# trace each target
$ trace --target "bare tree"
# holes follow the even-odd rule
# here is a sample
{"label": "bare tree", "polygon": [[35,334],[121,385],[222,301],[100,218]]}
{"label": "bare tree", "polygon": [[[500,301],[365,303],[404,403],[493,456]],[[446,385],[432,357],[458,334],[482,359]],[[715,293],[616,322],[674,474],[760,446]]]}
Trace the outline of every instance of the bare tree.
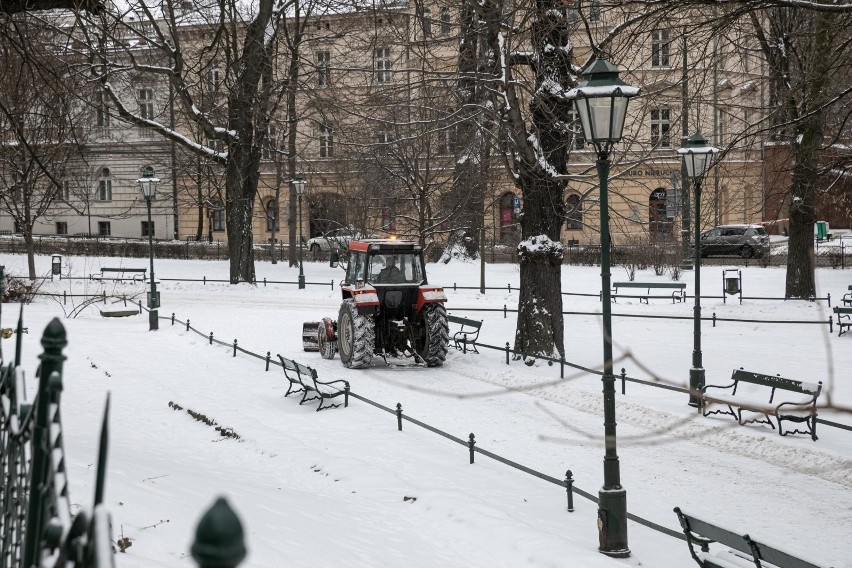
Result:
{"label": "bare tree", "polygon": [[75,87],[54,55],[43,33],[25,16],[7,22],[0,40],[0,129],[3,135],[0,145],[0,203],[14,220],[24,239],[28,260],[29,279],[36,279],[33,230],[37,222],[46,215],[62,190],[62,179],[69,162],[78,156],[79,144],[78,133],[73,126],[79,121],[80,108],[70,94]]}

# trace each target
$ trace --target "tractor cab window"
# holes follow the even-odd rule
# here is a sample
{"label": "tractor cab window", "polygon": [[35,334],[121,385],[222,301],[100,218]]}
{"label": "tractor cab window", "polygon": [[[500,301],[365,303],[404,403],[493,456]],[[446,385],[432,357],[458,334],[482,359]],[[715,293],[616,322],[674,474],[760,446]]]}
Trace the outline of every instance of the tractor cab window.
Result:
{"label": "tractor cab window", "polygon": [[352,253],[348,266],[346,278],[347,283],[352,284],[359,280],[364,281],[366,280],[366,255],[363,253]]}
{"label": "tractor cab window", "polygon": [[374,255],[370,261],[370,281],[374,284],[420,284],[423,280],[423,268],[419,254],[388,254]]}

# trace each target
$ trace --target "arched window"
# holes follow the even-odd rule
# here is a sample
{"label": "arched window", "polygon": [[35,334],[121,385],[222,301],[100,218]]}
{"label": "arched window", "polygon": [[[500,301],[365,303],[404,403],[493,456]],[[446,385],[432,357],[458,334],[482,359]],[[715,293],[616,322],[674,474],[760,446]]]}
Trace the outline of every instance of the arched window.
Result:
{"label": "arched window", "polygon": [[98,201],[112,201],[112,187],[111,172],[108,167],[101,168],[101,170],[98,182]]}
{"label": "arched window", "polygon": [[267,231],[279,230],[280,229],[277,209],[275,200],[271,198],[266,201],[265,207],[266,227]]}
{"label": "arched window", "polygon": [[649,231],[651,239],[666,239],[672,235],[673,219],[667,215],[667,193],[665,189],[661,188],[657,188],[651,194],[649,198]]}
{"label": "arched window", "polygon": [[515,211],[517,198],[514,193],[508,192],[501,197],[499,204],[499,213],[500,235],[501,239],[508,240],[516,236],[517,222]]}
{"label": "arched window", "polygon": [[566,201],[566,208],[567,230],[583,230],[583,213],[580,196],[576,194],[570,194]]}

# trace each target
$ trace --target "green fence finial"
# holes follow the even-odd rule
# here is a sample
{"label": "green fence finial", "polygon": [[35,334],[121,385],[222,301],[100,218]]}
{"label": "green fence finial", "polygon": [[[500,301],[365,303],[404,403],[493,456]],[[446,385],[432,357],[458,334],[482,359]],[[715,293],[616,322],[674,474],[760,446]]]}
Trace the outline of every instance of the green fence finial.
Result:
{"label": "green fence finial", "polygon": [[243,528],[239,519],[231,507],[223,497],[219,497],[213,505],[204,515],[197,526],[195,540],[191,548],[192,555],[201,568],[233,568],[240,564],[246,555]]}

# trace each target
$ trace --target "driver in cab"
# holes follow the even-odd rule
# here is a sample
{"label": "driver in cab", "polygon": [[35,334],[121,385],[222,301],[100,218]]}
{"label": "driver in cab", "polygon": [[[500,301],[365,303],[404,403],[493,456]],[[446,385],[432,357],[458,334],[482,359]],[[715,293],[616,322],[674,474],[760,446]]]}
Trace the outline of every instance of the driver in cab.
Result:
{"label": "driver in cab", "polygon": [[395,255],[389,255],[385,257],[385,267],[379,272],[377,280],[378,283],[400,283],[404,282],[404,278],[402,272],[397,266],[397,259]]}

